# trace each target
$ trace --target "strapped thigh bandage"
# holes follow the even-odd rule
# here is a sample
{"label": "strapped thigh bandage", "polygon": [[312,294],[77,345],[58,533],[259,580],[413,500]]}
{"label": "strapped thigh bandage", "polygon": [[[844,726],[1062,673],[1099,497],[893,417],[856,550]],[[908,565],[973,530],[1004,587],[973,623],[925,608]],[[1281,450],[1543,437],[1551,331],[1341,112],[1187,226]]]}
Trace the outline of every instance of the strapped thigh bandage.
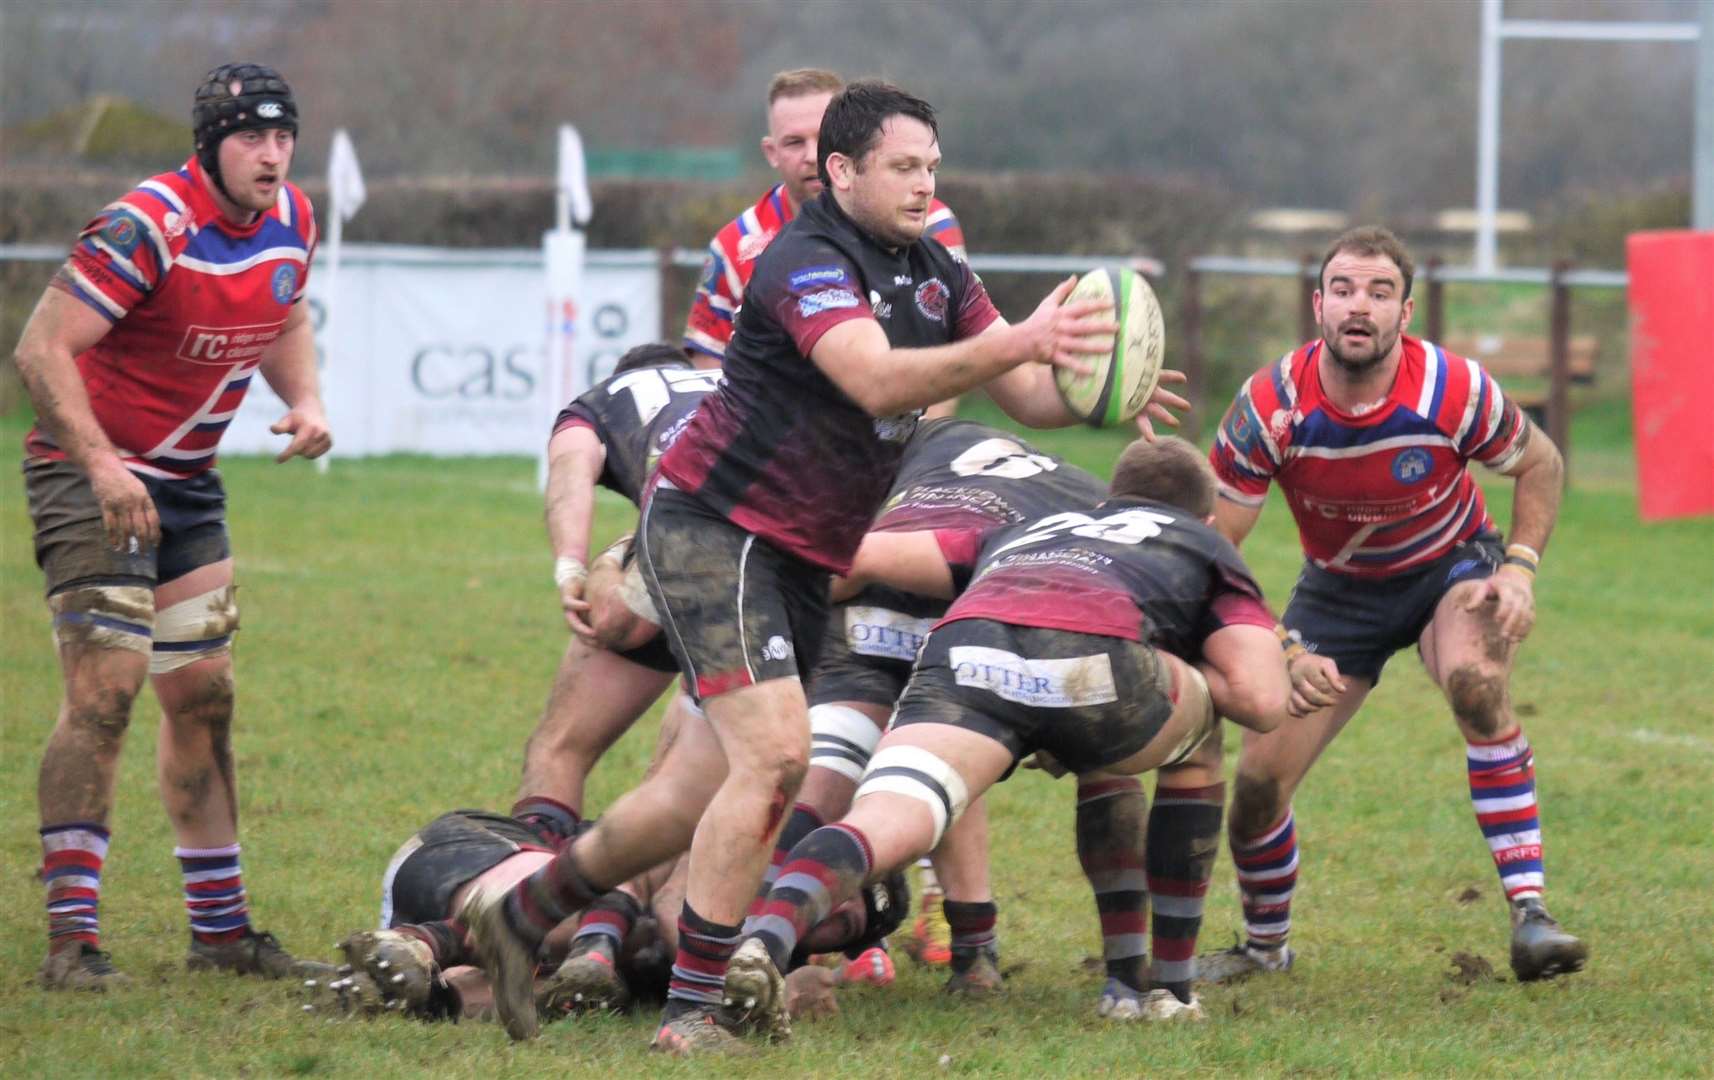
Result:
{"label": "strapped thigh bandage", "polygon": [[1177,680],[1179,704],[1197,710],[1194,725],[1162,763],[1161,768],[1180,764],[1197,751],[1209,737],[1219,738],[1219,724],[1205,676],[1193,665],[1181,661],[1172,667],[1173,678]]}
{"label": "strapped thigh bandage", "polygon": [[239,627],[239,616],[234,587],[230,584],[182,601],[157,612],[154,645],[150,661],[151,674],[169,673],[204,659],[227,654],[230,649],[231,636]]}
{"label": "strapped thigh bandage", "polygon": [[937,846],[948,827],[962,814],[968,803],[968,790],[963,780],[952,766],[931,752],[912,746],[891,746],[874,755],[855,794],[856,801],[873,793],[888,792],[922,801],[929,809],[934,821],[934,833],[930,848]]}
{"label": "strapped thigh bandage", "polygon": [[47,601],[53,616],[54,637],[57,645],[124,650],[148,654],[156,618],[152,590],[146,585],[129,586],[103,585],[68,589],[51,595]]}
{"label": "strapped thigh bandage", "polygon": [[811,706],[809,713],[812,735],[809,766],[828,769],[854,782],[859,781],[882,734],[881,726],[862,712],[849,706],[833,704]]}

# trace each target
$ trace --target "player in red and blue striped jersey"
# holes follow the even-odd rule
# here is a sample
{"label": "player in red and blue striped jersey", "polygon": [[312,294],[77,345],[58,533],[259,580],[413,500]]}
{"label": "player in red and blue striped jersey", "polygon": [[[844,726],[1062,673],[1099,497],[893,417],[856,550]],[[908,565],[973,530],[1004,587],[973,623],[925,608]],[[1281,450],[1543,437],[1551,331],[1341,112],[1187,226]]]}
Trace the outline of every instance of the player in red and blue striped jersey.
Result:
{"label": "player in red and blue striped jersey", "polygon": [[[753,206],[722,228],[712,239],[684,333],[684,348],[701,367],[722,364],[733,330],[733,319],[761,253],[801,207],[823,190],[817,171],[818,132],[827,104],[844,85],[837,73],[818,69],[799,69],[777,73],[770,82],[767,113],[769,132],[761,141],[764,156],[782,179]],[[962,261],[965,257],[964,235],[956,217],[946,203],[933,199],[923,236],[936,240]]]}
{"label": "player in red and blue striped jersey", "polygon": [[275,71],[257,65],[227,65],[208,73],[192,111],[197,152],[179,170],[152,177],[107,207],[88,225],[25,328],[15,356],[39,417],[26,442],[25,484],[67,691],[41,767],[39,786],[50,948],[40,978],[48,989],[104,990],[124,983],[99,946],[97,907],[119,756],[132,700],[148,673],[163,708],[158,784],[177,838],[192,937],[187,965],[281,977],[294,963],[270,935],[252,930],[239,864],[231,728],[233,692],[230,638],[239,625],[221,482],[212,467],[220,437],[258,371],[290,408],[272,430],[293,436],[278,460],[323,454],[332,444],[317,386],[313,333],[302,297],[317,233],[309,200],[287,180],[298,124],[292,92]]}
{"label": "player in red and blue striped jersey", "polygon": [[[1202,976],[1212,981],[1290,966],[1290,905],[1299,869],[1291,796],[1321,751],[1356,713],[1393,653],[1414,643],[1465,737],[1471,797],[1512,911],[1512,969],[1524,981],[1580,969],[1586,949],[1547,913],[1532,752],[1511,708],[1508,685],[1516,651],[1534,624],[1533,577],[1559,510],[1563,469],[1559,452],[1477,363],[1405,334],[1412,312],[1413,261],[1398,239],[1382,228],[1359,228],[1342,235],[1327,251],[1313,305],[1323,335],[1249,378],[1224,418],[1211,457],[1222,486],[1216,525],[1235,543],[1252,531],[1270,483],[1277,480],[1297,522],[1307,560],[1282,619],[1281,634],[1293,680],[1293,721],[1268,734],[1245,733],[1228,830],[1244,906],[1247,942],[1202,959]],[[1514,479],[1510,546],[1504,545],[1468,467],[1473,460]]]}

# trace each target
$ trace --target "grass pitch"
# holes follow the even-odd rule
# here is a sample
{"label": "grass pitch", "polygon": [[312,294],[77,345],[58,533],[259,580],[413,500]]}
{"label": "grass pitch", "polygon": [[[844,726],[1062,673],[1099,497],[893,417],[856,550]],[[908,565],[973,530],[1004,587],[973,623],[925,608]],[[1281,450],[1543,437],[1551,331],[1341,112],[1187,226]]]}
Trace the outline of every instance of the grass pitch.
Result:
{"label": "grass pitch", "polygon": [[[1072,785],[1025,772],[995,790],[993,835],[1007,993],[993,1003],[944,1000],[938,976],[904,961],[891,990],[844,992],[841,1017],[800,1026],[795,1042],[736,1061],[676,1063],[645,1054],[653,1014],[552,1024],[538,1043],[513,1047],[496,1026],[306,1019],[290,986],[182,972],[186,930],[172,840],[154,791],[155,702],[140,697],[121,775],[102,901],[104,945],[140,986],[108,998],[41,994],[33,985],[43,943],[34,775],[59,694],[17,467],[22,420],[0,421],[0,906],[0,1076],[234,1076],[927,1075],[1709,1075],[1714,939],[1707,931],[1713,863],[1714,520],[1643,526],[1636,519],[1624,405],[1594,406],[1578,416],[1571,490],[1536,590],[1542,615],[1514,676],[1513,694],[1537,753],[1551,906],[1593,953],[1586,973],[1526,987],[1509,980],[1505,915],[1494,870],[1468,804],[1461,741],[1444,706],[1410,655],[1396,657],[1380,690],[1310,775],[1297,801],[1303,868],[1294,915],[1298,967],[1288,976],[1206,991],[1210,1023],[1183,1027],[1113,1026],[1097,1019],[1099,935],[1072,845]],[[238,640],[238,734],[245,872],[256,920],[301,955],[327,958],[336,939],[375,920],[380,874],[394,847],[434,814],[456,806],[505,807],[563,641],[532,465],[518,459],[337,461],[329,474],[247,458],[225,462],[245,628]],[[1276,606],[1282,606],[1299,561],[1288,513],[1275,501],[1245,550]],[[597,811],[638,777],[654,738],[655,715],[624,739],[592,779],[590,808]],[[1229,862],[1222,857],[1211,894],[1203,944],[1223,947],[1241,925]],[[1041,445],[1102,471],[1119,444],[1111,433],[1072,431],[1040,436]],[[597,543],[623,529],[627,505],[602,500]],[[1494,512],[1504,521],[1510,493],[1490,484]]]}

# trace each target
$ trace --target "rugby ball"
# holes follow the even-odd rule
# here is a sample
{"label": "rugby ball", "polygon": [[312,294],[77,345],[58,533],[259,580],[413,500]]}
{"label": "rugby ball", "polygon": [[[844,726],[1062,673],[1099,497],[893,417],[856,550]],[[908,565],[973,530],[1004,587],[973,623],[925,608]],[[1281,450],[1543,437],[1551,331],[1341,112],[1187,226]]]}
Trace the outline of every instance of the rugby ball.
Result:
{"label": "rugby ball", "polygon": [[1091,298],[1109,299],[1113,304],[1113,319],[1120,325],[1110,354],[1086,358],[1093,368],[1089,375],[1079,375],[1065,368],[1055,368],[1056,385],[1068,409],[1091,426],[1102,427],[1126,422],[1141,412],[1158,383],[1164,355],[1164,324],[1161,309],[1151,287],[1141,274],[1129,268],[1103,267],[1082,275],[1066,301]]}

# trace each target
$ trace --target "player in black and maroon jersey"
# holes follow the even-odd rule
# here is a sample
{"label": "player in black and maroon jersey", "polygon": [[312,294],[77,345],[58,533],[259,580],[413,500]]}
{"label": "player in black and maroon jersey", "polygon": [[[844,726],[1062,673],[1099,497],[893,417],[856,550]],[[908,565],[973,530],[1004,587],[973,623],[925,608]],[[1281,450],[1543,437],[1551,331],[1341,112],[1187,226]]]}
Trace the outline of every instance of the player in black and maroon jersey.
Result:
{"label": "player in black and maroon jersey", "polygon": [[[657,1046],[674,1053],[733,1046],[732,1018],[721,1012],[723,976],[772,847],[807,765],[809,734],[803,685],[825,624],[827,575],[844,570],[891,484],[919,409],[983,384],[1014,418],[1037,427],[1074,422],[1052,385],[1054,365],[1087,368],[1084,357],[1105,352],[1117,327],[1099,301],[1064,302],[1074,282],[1064,281],[1023,323],[1008,327],[973,274],[935,242],[922,240],[940,157],[933,108],[883,83],[853,83],[829,104],[817,143],[824,191],[768,246],[746,290],[719,390],[709,396],[662,461],[639,531],[640,566],[688,688],[704,702],[728,763],[729,773],[695,832],[674,982]],[[471,903],[471,930],[498,977],[496,1004],[515,1038],[537,1031],[527,975],[542,935],[566,913],[590,903],[591,886],[570,854],[505,894],[481,892]]]}
{"label": "player in black and maroon jersey", "polygon": [[734,1000],[752,1002],[761,1028],[785,1022],[779,972],[804,930],[870,879],[931,848],[970,802],[1038,750],[1078,775],[1163,772],[1156,803],[1181,812],[1151,822],[1147,848],[1149,890],[1156,898],[1153,965],[1148,988],[1108,984],[1102,1013],[1153,1019],[1201,1016],[1189,986],[1201,906],[1218,843],[1223,792],[1217,712],[1247,727],[1269,731],[1285,713],[1290,692],[1268,608],[1237,551],[1210,528],[1215,488],[1213,473],[1194,446],[1176,439],[1131,444],[1115,466],[1111,498],[1088,512],[1061,512],[1020,526],[869,534],[853,568],[858,580],[879,572],[893,586],[949,597],[970,582],[925,640],[913,677],[859,784],[853,809],[841,822],[814,831],[793,849],[729,971],[725,992]]}
{"label": "player in black and maroon jersey", "polygon": [[[801,838],[848,810],[856,784],[909,677],[912,664],[929,627],[947,611],[945,599],[915,595],[877,584],[833,607],[819,662],[808,689],[812,745],[805,783],[776,844],[763,892],[770,886],[780,861]],[[1093,508],[1105,496],[1105,485],[1085,471],[1043,453],[1009,433],[967,420],[923,420],[906,446],[898,477],[872,529],[883,531],[995,526],[1032,520],[1053,512]],[[951,939],[936,963],[952,963],[949,991],[980,994],[1000,985],[994,929],[997,911],[988,876],[985,805],[978,800],[933,853]],[[1105,850],[1129,850],[1140,869],[1142,813],[1124,813],[1142,792],[1134,780],[1125,780],[1089,807],[1102,821],[1080,832],[1080,840],[1101,835]]]}
{"label": "player in black and maroon jersey", "polygon": [[[560,663],[544,714],[528,742],[518,798],[510,812],[548,828],[563,839],[575,833],[581,818],[585,782],[596,761],[665,690],[678,667],[663,642],[656,640],[634,649],[609,651],[597,641],[586,590],[595,487],[605,487],[636,503],[663,450],[682,432],[691,414],[719,381],[719,372],[693,370],[681,349],[663,342],[629,349],[611,375],[568,404],[557,417],[549,445],[546,522],[555,557],[555,580],[572,638]],[[674,702],[668,724],[680,723],[688,698]],[[617,594],[646,597],[639,586]]]}

